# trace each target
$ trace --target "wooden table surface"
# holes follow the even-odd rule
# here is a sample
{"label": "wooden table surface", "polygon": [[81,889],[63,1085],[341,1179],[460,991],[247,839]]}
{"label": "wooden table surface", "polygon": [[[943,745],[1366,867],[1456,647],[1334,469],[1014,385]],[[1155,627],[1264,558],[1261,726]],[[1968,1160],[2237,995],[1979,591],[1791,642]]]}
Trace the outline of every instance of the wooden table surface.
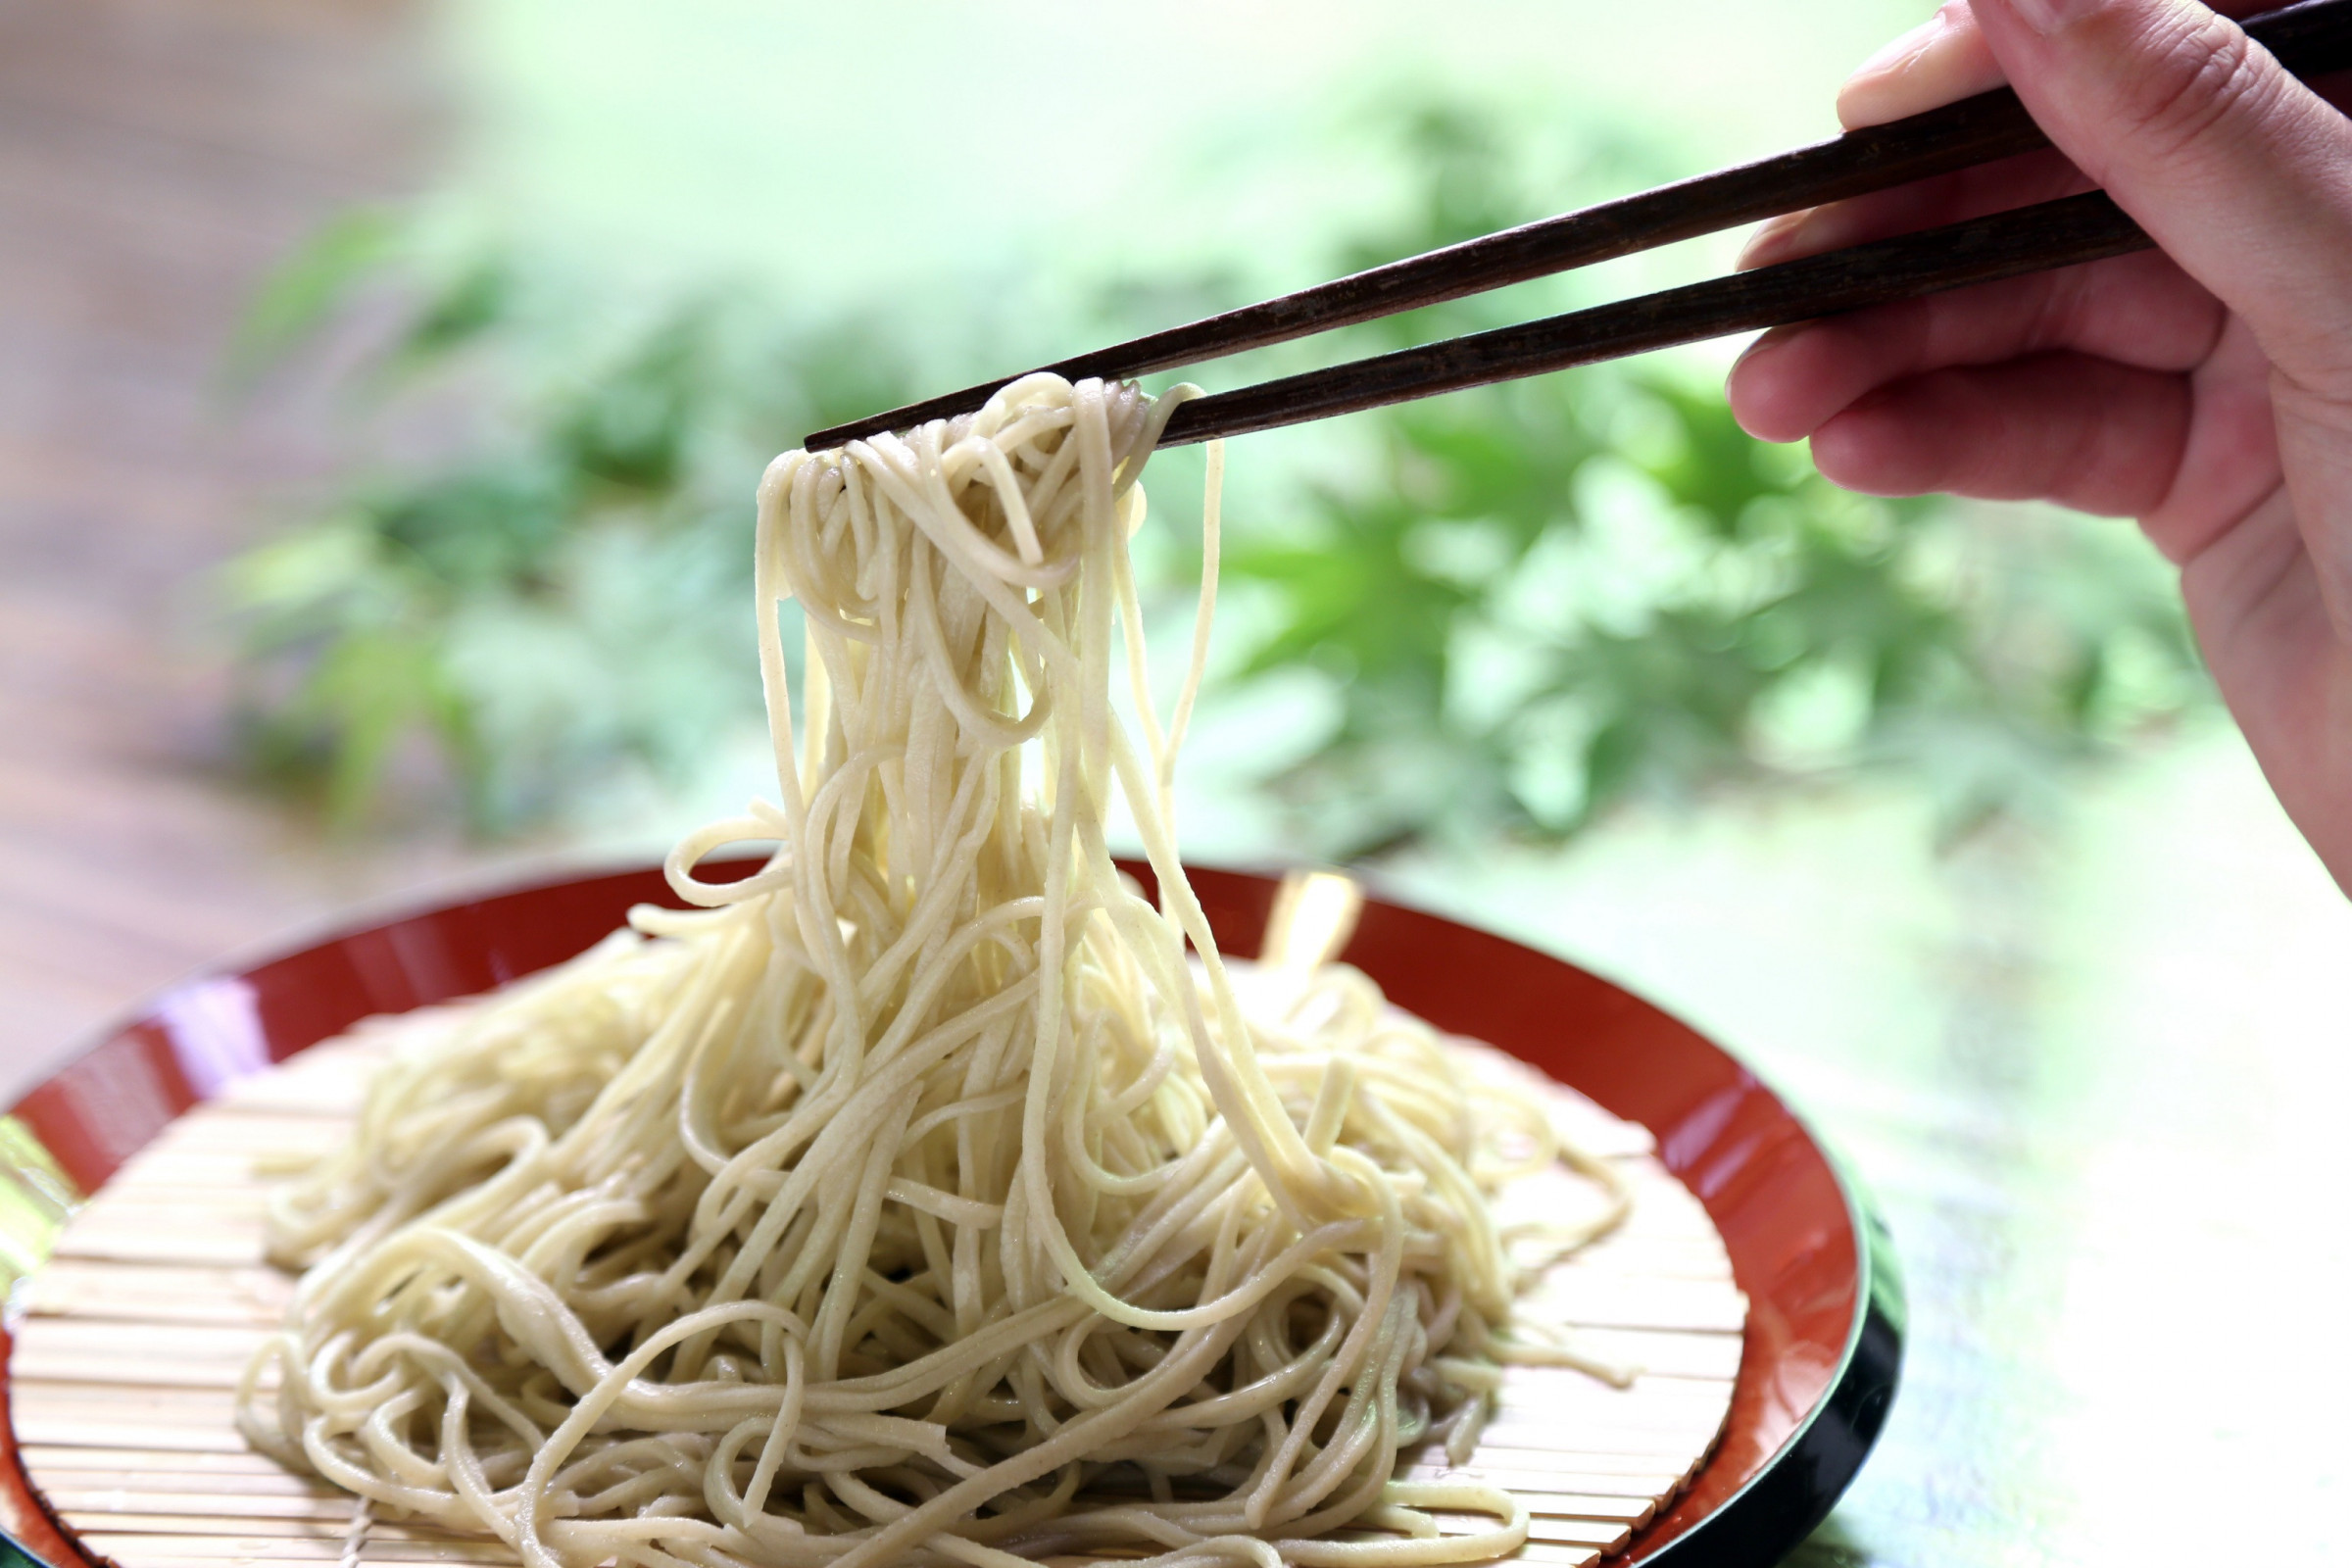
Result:
{"label": "wooden table surface", "polygon": [[[2341,1207],[2352,914],[2276,815],[2239,749],[2216,735],[2083,794],[2064,819],[1936,860],[1916,810],[1898,800],[1633,824],[1563,856],[1403,867],[1419,897],[1587,959],[1703,1025],[1782,1086],[1877,1191],[1908,1273],[1913,1313],[1904,1384],[1881,1448],[1844,1503],[1796,1560],[1835,1565],[2352,1560],[2352,1447],[2337,1428],[2352,1392],[2342,1309],[2348,1232]],[[0,0],[0,1094],[37,1080],[82,1029],[194,963],[361,899],[473,863],[458,845],[332,846],[238,791],[221,773],[220,680],[187,586],[332,466],[342,437],[309,386],[287,385],[230,420],[210,386],[237,304],[275,255],[344,201],[398,190],[423,167],[434,110],[410,9],[380,0]]]}
{"label": "wooden table surface", "polygon": [[348,435],[312,377],[279,380],[249,404],[231,405],[217,384],[223,350],[243,303],[268,269],[319,222],[351,201],[394,194],[423,169],[434,109],[413,6],[374,0],[0,0],[0,1097],[11,1101],[72,1043],[132,998],[205,959],[466,858],[449,846],[334,847],[237,790],[226,776],[219,641],[206,632],[202,575],[329,472]]}

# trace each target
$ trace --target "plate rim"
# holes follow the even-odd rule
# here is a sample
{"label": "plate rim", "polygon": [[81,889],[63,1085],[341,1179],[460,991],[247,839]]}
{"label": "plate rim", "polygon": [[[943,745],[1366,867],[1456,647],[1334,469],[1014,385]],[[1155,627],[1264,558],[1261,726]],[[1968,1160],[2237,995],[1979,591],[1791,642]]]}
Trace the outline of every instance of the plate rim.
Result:
{"label": "plate rim", "polygon": [[[1618,1562],[1670,1564],[1672,1568],[1769,1568],[1783,1559],[1827,1518],[1869,1457],[1899,1389],[1908,1314],[1907,1293],[1892,1236],[1858,1170],[1775,1085],[1740,1054],[1625,980],[1516,934],[1460,918],[1374,870],[1348,870],[1371,900],[1494,936],[1578,968],[1689,1029],[1747,1076],[1787,1115],[1827,1164],[1842,1200],[1855,1250],[1855,1308],[1831,1377],[1812,1406],[1746,1483],[1654,1551],[1641,1552],[1639,1534]],[[1200,867],[1278,879],[1288,863],[1250,861]],[[1715,1460],[1712,1452],[1690,1478],[1694,1483]]]}
{"label": "plate rim", "polygon": [[1899,1388],[1908,1302],[1890,1234],[1856,1171],[1760,1077],[1758,1085],[1778,1101],[1825,1158],[1841,1194],[1856,1245],[1856,1309],[1830,1382],[1798,1425],[1737,1492],[1657,1550],[1633,1561],[1670,1564],[1675,1568],[1762,1568],[1779,1562],[1827,1518],[1869,1457]]}

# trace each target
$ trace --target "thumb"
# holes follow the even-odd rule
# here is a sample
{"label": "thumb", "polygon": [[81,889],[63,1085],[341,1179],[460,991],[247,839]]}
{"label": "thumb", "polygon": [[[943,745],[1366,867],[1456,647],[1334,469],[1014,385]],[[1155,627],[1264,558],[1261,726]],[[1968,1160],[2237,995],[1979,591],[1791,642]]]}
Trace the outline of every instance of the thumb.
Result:
{"label": "thumb", "polygon": [[2292,76],[2230,21],[2194,0],[1971,0],[1976,21],[2012,84],[2058,147],[2116,199],[2182,268],[2244,319],[2278,369],[2323,396],[2352,399],[2352,122]]}

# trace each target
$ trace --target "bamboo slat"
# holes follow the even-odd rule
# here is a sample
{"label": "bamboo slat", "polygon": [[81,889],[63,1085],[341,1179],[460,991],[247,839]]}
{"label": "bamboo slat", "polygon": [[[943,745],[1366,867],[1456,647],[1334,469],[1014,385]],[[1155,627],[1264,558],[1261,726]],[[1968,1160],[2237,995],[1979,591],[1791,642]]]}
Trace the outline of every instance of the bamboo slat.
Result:
{"label": "bamboo slat", "polygon": [[[12,1372],[15,1428],[27,1471],[60,1518],[94,1551],[126,1568],[222,1568],[222,1564],[447,1564],[512,1568],[510,1548],[418,1524],[358,1517],[351,1495],[250,1451],[233,1424],[234,1392],[247,1360],[287,1305],[292,1280],[263,1260],[262,1207],[272,1171],[347,1138],[368,1073],[400,1032],[390,1027],[313,1051],[188,1114],[126,1165],[68,1225],[52,1262],[23,1287]],[[1633,1215],[1620,1230],[1553,1269],[1525,1297],[1524,1314],[1570,1331],[1577,1348],[1639,1371],[1623,1390],[1572,1369],[1526,1365],[1506,1371],[1497,1410],[1476,1451],[1458,1468],[1432,1452],[1405,1456],[1400,1479],[1479,1482],[1518,1494],[1534,1518],[1520,1559],[1548,1568],[1586,1568],[1616,1549],[1674,1498],[1711,1449],[1729,1407],[1747,1308],[1705,1209],[1656,1160],[1651,1135],[1483,1047],[1471,1054],[1473,1071],[1502,1090],[1544,1096],[1559,1131],[1613,1163],[1635,1191]],[[1598,1187],[1560,1168],[1515,1183],[1501,1200],[1501,1219],[1567,1218],[1597,1208]],[[1492,1528],[1487,1516],[1439,1512],[1443,1535]]]}

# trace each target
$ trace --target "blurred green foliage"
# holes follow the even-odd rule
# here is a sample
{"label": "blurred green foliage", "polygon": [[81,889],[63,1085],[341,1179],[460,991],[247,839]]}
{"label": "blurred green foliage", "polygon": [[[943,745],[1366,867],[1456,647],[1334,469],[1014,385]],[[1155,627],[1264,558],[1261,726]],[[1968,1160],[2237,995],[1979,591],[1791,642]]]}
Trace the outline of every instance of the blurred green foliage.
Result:
{"label": "blurred green foliage", "polygon": [[612,340],[581,334],[571,302],[538,297],[505,257],[437,266],[389,243],[363,255],[339,226],[289,266],[255,309],[249,342],[278,353],[390,270],[403,281],[402,318],[358,379],[373,395],[395,394],[419,377],[488,370],[502,416],[453,462],[361,477],[331,511],[231,563],[222,585],[243,631],[240,711],[248,758],[261,775],[317,801],[338,825],[361,825],[407,802],[433,810],[454,790],[475,830],[492,834],[528,826],[629,769],[674,787],[706,760],[708,743],[758,710],[759,683],[749,606],[752,490],[783,428],[842,417],[903,395],[907,380],[854,322],[820,335],[783,335],[736,299],[688,300],[623,327]]}
{"label": "blurred green foliage", "polygon": [[[1629,798],[1689,798],[1725,785],[1882,771],[1924,780],[1959,830],[2204,699],[2194,654],[2162,566],[2120,524],[1854,497],[1826,484],[1796,451],[1762,446],[1738,430],[1716,385],[1673,366],[1638,363],[1541,378],[1368,416],[1370,463],[1317,467],[1234,521],[1225,580],[1259,612],[1242,617],[1217,691],[1302,680],[1323,696],[1311,735],[1276,747],[1260,786],[1295,821],[1300,846],[1343,858],[1421,838],[1571,834]],[[245,627],[247,734],[260,770],[315,795],[339,822],[368,820],[406,768],[455,785],[484,832],[540,819],[617,767],[682,781],[713,735],[757,710],[747,599],[752,488],[764,458],[805,430],[912,394],[908,326],[882,314],[796,331],[751,295],[714,295],[638,318],[616,340],[582,333],[588,310],[503,253],[423,262],[379,219],[363,215],[321,236],[257,304],[237,364],[248,374],[371,287],[406,303],[360,383],[377,397],[484,360],[496,366],[497,432],[453,463],[361,480],[337,508],[234,564],[227,581]],[[1414,193],[1395,220],[1333,244],[1335,270],[1445,244],[1558,207],[1524,188],[1524,158],[1506,126],[1459,105],[1406,111],[1383,127]],[[1374,352],[1573,303],[1571,282],[1436,308],[1353,329],[1318,352]],[[1229,305],[1227,278],[1141,289],[1106,279],[1094,291],[1105,334],[1166,322],[1173,297]]]}
{"label": "blurred green foliage", "polygon": [[[1321,747],[1269,782],[1325,849],[1349,856],[1431,834],[1570,834],[1628,797],[1689,797],[1714,786],[1872,770],[1903,773],[1927,783],[1954,834],[2047,788],[2066,765],[2090,759],[2203,699],[2204,682],[2167,571],[2127,524],[1846,494],[1818,476],[1800,451],[1759,443],[1738,428],[1718,385],[1678,368],[1635,362],[1457,394],[1377,416],[1379,462],[1360,483],[1317,486],[1303,501],[1312,526],[1279,542],[1243,542],[1227,555],[1227,580],[1267,584],[1284,607],[1242,677],[1310,663],[1332,677],[1336,718]],[[1408,119],[1399,139],[1421,173],[1421,200],[1401,224],[1349,247],[1351,267],[1446,244],[1540,216],[1513,181],[1510,140],[1483,116],[1438,104]],[[1502,324],[1527,309],[1487,298],[1453,303],[1356,330],[1359,353]]]}

